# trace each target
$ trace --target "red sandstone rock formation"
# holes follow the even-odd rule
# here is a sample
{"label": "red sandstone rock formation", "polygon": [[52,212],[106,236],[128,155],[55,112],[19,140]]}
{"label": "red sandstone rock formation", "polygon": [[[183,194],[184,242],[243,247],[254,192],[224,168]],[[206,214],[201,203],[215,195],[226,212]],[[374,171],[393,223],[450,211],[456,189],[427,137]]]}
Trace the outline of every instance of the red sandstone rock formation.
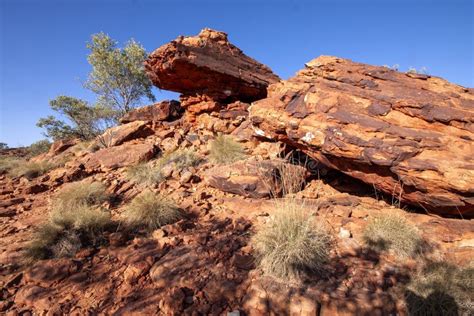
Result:
{"label": "red sandstone rock formation", "polygon": [[383,67],[370,66],[334,57],[322,56],[310,62],[292,79],[269,86],[269,97],[253,104],[249,109],[252,122],[258,134],[293,145],[325,164],[372,185],[376,188],[414,205],[424,207],[430,212],[474,216],[474,95],[472,90],[452,84],[442,79],[426,75],[402,73]]}
{"label": "red sandstone rock formation", "polygon": [[159,88],[183,93],[185,96],[204,95],[208,96],[215,101],[229,100],[233,101],[238,100],[249,102],[266,97],[267,93],[266,89],[268,85],[279,81],[278,77],[266,66],[245,55],[242,51],[228,41],[227,34],[209,29],[203,29],[198,36],[190,37],[179,37],[175,40],[155,50],[144,64],[148,75],[154,84]]}

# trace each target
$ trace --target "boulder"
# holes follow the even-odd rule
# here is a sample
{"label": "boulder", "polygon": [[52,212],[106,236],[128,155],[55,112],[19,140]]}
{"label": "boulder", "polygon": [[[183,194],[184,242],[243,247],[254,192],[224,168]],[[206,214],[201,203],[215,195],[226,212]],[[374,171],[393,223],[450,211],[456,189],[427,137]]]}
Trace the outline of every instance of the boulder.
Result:
{"label": "boulder", "polygon": [[[306,176],[306,169],[300,166],[288,164],[279,159],[271,160],[258,161],[250,159],[240,161],[227,165],[219,165],[207,170],[204,175],[204,179],[207,184],[222,191],[253,198],[260,198],[269,197],[274,195],[278,196],[282,194],[284,190],[281,179],[293,175],[295,179],[298,178],[302,179],[301,184]],[[282,169],[286,173],[286,177],[281,175]]]}
{"label": "boulder", "polygon": [[279,78],[266,66],[247,56],[238,48],[229,42],[226,33],[204,28],[197,36],[189,37],[181,36],[151,53],[145,63],[146,72],[154,85],[162,89],[174,91],[188,95],[209,95],[215,100],[239,100],[248,102],[264,98],[267,94],[266,88],[271,83],[278,82]]}
{"label": "boulder", "polygon": [[183,111],[183,109],[178,101],[172,100],[166,100],[147,106],[141,107],[129,112],[123,116],[120,120],[121,123],[128,123],[136,121],[154,122],[163,121],[171,121],[176,119],[180,117]]}
{"label": "boulder", "polygon": [[131,165],[150,160],[155,154],[155,148],[153,144],[147,143],[127,143],[122,145],[102,149],[86,157],[82,163],[84,164],[86,170],[110,170]]}
{"label": "boulder", "polygon": [[330,56],[321,56],[307,64],[294,78],[270,86],[268,98],[255,102],[248,110],[256,134],[297,147],[313,158],[332,168],[339,170],[403,201],[424,208],[430,212],[441,214],[472,216],[474,212],[474,95],[472,90],[448,82],[440,78],[423,75],[406,74],[383,67],[372,66]]}
{"label": "boulder", "polygon": [[119,125],[108,129],[101,135],[97,137],[97,142],[104,147],[109,147],[116,146],[128,141],[135,139],[141,138],[145,138],[149,136],[154,134],[154,131],[149,127],[145,121],[134,121],[123,125]]}
{"label": "boulder", "polygon": [[48,156],[55,156],[63,152],[69,148],[77,144],[79,140],[75,139],[66,139],[62,140],[59,140],[54,142],[51,146],[48,152]]}

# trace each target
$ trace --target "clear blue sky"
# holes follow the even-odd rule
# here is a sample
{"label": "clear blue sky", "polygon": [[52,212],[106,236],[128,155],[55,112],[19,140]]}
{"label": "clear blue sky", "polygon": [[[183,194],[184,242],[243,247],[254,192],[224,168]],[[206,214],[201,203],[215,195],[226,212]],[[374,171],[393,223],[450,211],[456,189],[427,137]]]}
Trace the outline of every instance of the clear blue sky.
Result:
{"label": "clear blue sky", "polygon": [[[27,145],[42,138],[42,131],[34,125],[39,118],[51,114],[47,103],[61,93],[94,101],[94,97],[82,88],[82,84],[90,69],[86,60],[87,50],[85,46],[91,34],[103,31],[122,43],[133,37],[150,51],[181,35],[195,35],[205,26],[228,32],[231,41],[247,54],[271,67],[282,78],[289,78],[308,61],[320,55],[333,55],[371,64],[386,65],[399,64],[402,71],[411,66],[416,68],[427,67],[429,73],[468,87],[474,87],[473,40],[473,1],[436,1],[278,1],[241,0],[197,1],[92,0],[56,0],[0,0],[0,142],[6,142],[11,146]],[[157,99],[170,98],[177,94],[155,91]]]}

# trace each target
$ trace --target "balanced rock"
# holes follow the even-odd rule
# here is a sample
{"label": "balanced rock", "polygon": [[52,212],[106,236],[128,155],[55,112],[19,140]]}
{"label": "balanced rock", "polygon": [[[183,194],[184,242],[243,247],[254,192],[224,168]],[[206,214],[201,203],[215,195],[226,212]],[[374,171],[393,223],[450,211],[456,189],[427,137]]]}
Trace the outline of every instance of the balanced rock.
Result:
{"label": "balanced rock", "polygon": [[251,120],[257,135],[281,141],[299,148],[312,157],[331,167],[363,181],[403,201],[439,214],[462,215],[473,216],[474,210],[474,94],[472,89],[468,89],[428,75],[402,73],[383,67],[371,66],[334,57],[322,56],[306,64],[306,68],[289,80],[269,86],[269,96],[265,99],[255,102],[249,109]]}
{"label": "balanced rock", "polygon": [[188,95],[206,95],[215,100],[239,100],[248,102],[264,98],[267,94],[267,86],[271,83],[279,82],[279,78],[266,66],[247,56],[238,48],[229,42],[225,33],[209,29],[203,29],[198,36],[190,37],[181,36],[151,53],[145,63],[145,69],[153,84],[162,89],[174,91]]}

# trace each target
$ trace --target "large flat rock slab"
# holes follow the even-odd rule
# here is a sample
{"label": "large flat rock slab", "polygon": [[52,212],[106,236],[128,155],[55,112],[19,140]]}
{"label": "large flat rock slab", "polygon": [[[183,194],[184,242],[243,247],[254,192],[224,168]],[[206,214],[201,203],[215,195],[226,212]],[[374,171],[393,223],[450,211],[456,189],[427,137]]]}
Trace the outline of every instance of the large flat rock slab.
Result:
{"label": "large flat rock slab", "polygon": [[441,214],[474,216],[474,90],[450,83],[440,78],[417,74],[401,73],[387,68],[367,65],[329,56],[322,56],[310,62],[293,78],[270,86],[268,98],[255,102],[249,109],[251,121],[258,135],[288,143],[301,149],[312,157],[331,167],[363,181],[403,201],[425,209],[429,212]]}

